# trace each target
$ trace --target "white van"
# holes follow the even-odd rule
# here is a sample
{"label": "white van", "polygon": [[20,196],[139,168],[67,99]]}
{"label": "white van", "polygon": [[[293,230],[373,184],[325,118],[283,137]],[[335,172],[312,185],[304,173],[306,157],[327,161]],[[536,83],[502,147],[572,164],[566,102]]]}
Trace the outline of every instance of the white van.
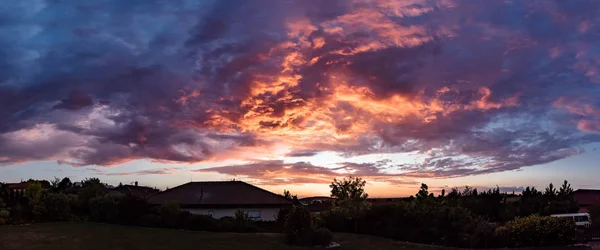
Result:
{"label": "white van", "polygon": [[569,214],[556,214],[550,215],[551,217],[566,218],[573,220],[578,227],[586,227],[586,228],[591,226],[591,222],[590,215],[587,213],[571,213]]}

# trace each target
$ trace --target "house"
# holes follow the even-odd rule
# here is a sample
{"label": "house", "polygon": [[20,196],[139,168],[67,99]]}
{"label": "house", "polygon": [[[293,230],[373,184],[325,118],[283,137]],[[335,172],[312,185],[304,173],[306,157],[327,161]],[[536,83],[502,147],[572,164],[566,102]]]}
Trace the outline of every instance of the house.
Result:
{"label": "house", "polygon": [[23,191],[27,189],[31,184],[38,183],[41,185],[42,189],[46,189],[50,188],[51,184],[47,181],[44,180],[40,181],[32,180],[28,180],[28,181],[17,183],[6,183],[6,184],[9,188],[10,189],[16,191]]}
{"label": "house", "polygon": [[589,208],[590,207],[595,204],[600,202],[600,190],[584,189],[579,189],[573,192],[573,197],[580,207],[579,211],[580,213],[584,213],[588,212]]}
{"label": "house", "polygon": [[142,186],[138,186],[138,182],[136,181],[134,185],[120,185],[112,189],[111,191],[117,192],[124,195],[133,196],[143,198],[145,199],[152,195],[153,195],[159,192],[160,191],[154,188]]}
{"label": "house", "polygon": [[175,187],[148,197],[148,203],[156,205],[165,204],[172,201],[179,203],[182,210],[195,214],[209,215],[215,218],[219,218],[229,216],[234,217],[235,213],[238,209],[244,211],[249,217],[257,220],[272,221],[276,220],[278,213],[280,209],[294,204],[293,202],[279,195],[241,181],[223,181],[221,182],[192,182]]}

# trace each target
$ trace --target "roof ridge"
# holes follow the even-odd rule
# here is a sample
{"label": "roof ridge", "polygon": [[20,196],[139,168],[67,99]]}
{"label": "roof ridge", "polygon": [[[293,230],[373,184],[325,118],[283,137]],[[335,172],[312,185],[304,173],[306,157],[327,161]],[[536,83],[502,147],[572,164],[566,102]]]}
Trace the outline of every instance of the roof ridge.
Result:
{"label": "roof ridge", "polygon": [[157,195],[166,193],[179,188],[193,183],[194,182],[190,182],[174,187],[173,188],[158,192],[147,197],[148,200],[149,198]]}

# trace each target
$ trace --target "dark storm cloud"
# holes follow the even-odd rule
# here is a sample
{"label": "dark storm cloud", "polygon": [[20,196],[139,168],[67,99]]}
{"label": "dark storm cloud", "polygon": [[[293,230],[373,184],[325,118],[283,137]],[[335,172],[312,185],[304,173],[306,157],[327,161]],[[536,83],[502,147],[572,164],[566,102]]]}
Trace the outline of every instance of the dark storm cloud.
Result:
{"label": "dark storm cloud", "polygon": [[[293,1],[112,1],[14,1],[0,12],[0,164],[42,160],[56,160],[74,165],[111,165],[144,158],[167,162],[193,162],[231,158],[248,158],[254,150],[274,153],[279,147],[291,149],[281,156],[310,157],[327,150],[349,155],[413,152],[426,156],[424,161],[404,166],[402,176],[443,178],[505,171],[546,163],[582,153],[584,144],[600,141],[600,77],[599,18],[594,15],[600,6],[595,0],[555,1],[411,0]],[[393,180],[394,175],[381,174],[389,165],[373,164],[362,166],[345,164],[358,174]],[[334,175],[326,169],[304,164],[297,173]],[[247,172],[269,166],[281,171],[282,163],[262,165],[235,166]],[[236,174],[233,167],[218,169],[220,173]],[[303,177],[302,181],[320,181],[319,177]]]}

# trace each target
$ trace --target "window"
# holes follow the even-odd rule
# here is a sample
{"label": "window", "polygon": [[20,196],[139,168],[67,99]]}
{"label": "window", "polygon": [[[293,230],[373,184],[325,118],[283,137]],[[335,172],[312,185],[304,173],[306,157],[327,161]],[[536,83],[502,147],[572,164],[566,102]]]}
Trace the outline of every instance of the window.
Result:
{"label": "window", "polygon": [[254,219],[260,219],[261,217],[261,211],[247,211],[246,214],[247,214],[249,218]]}
{"label": "window", "polygon": [[575,216],[574,221],[577,222],[587,222],[588,220],[587,216]]}
{"label": "window", "polygon": [[214,213],[214,211],[208,211],[206,215],[211,216],[209,217],[213,217]]}

